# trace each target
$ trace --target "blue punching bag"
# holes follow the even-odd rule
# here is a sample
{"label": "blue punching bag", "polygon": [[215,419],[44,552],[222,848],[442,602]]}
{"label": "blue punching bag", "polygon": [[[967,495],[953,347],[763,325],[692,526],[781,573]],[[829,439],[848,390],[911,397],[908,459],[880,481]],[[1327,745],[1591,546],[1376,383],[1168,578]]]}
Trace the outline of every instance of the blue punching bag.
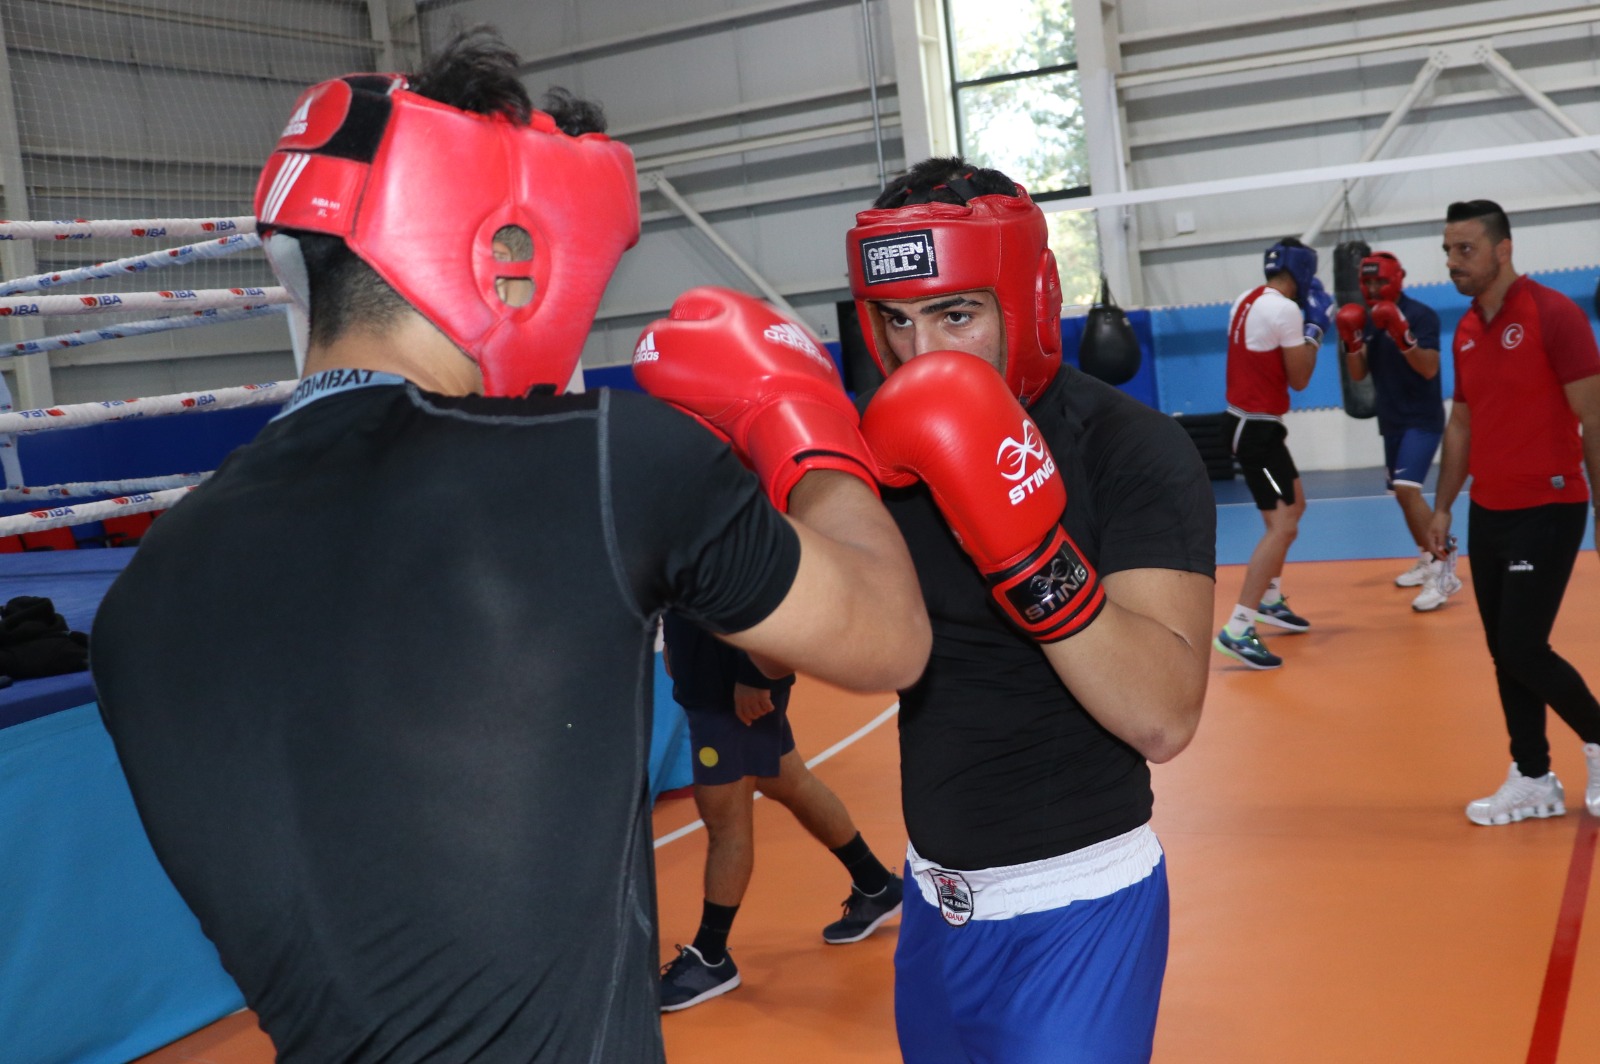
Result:
{"label": "blue punching bag", "polygon": [[1137,373],[1141,363],[1141,352],[1138,338],[1122,309],[1116,305],[1110,293],[1106,277],[1102,274],[1099,298],[1088,313],[1079,347],[1079,365],[1084,372],[1114,386],[1125,383]]}

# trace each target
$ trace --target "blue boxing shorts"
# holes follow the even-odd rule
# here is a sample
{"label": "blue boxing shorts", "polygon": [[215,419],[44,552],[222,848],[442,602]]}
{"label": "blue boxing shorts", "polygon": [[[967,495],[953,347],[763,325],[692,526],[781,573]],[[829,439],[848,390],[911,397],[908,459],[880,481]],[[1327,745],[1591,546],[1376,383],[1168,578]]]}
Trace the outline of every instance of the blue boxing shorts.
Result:
{"label": "blue boxing shorts", "polygon": [[1169,906],[1164,856],[1152,830],[1146,825],[1120,836],[1049,860],[972,872],[951,871],[908,852],[905,899],[896,954],[895,1007],[900,1048],[906,1064],[1148,1064],[1167,957]]}
{"label": "blue boxing shorts", "polygon": [[1422,487],[1441,443],[1442,433],[1413,428],[1407,428],[1383,435],[1388,490],[1393,491],[1396,486]]}
{"label": "blue boxing shorts", "polygon": [[747,776],[774,777],[778,775],[780,758],[795,748],[795,740],[786,714],[791,689],[787,686],[772,692],[775,709],[746,726],[730,709],[706,709],[685,707],[690,742],[693,780],[696,785],[709,786],[733,783]]}

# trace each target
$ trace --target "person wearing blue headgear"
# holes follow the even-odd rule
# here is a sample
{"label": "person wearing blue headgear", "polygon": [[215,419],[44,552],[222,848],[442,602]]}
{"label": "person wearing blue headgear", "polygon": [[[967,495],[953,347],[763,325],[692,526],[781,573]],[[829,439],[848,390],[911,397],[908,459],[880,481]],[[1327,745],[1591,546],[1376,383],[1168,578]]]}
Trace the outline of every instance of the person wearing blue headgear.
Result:
{"label": "person wearing blue headgear", "polygon": [[1212,644],[1216,650],[1257,670],[1281,667],[1283,659],[1266,648],[1255,629],[1260,623],[1293,632],[1306,632],[1311,623],[1290,609],[1281,589],[1281,570],[1305,508],[1298,472],[1286,445],[1287,431],[1282,419],[1289,407],[1289,389],[1303,390],[1310,380],[1322,338],[1329,328],[1332,300],[1316,276],[1317,252],[1291,236],[1267,248],[1264,258],[1265,283],[1239,296],[1230,313],[1226,395],[1233,450],[1266,527],[1251,556],[1238,604]]}

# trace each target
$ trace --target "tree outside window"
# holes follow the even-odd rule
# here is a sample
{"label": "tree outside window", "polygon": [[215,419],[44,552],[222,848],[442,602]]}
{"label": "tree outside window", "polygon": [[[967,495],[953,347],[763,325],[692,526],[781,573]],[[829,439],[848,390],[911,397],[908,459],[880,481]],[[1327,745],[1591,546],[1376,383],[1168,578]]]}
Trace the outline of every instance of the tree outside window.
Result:
{"label": "tree outside window", "polygon": [[[1071,0],[946,0],[960,153],[975,163],[1004,171],[1027,188],[1035,201],[1087,195],[1089,170],[1081,95],[1079,87]],[[1091,212],[1060,212],[1049,215],[1051,245],[1057,256],[1066,303],[1091,303],[1098,291],[1099,271],[1095,228]]]}

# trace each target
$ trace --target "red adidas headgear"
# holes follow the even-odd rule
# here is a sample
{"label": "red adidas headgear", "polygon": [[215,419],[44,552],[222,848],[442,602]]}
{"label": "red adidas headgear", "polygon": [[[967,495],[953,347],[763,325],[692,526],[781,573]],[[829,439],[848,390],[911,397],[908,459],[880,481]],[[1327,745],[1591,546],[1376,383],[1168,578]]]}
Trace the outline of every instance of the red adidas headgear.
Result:
{"label": "red adidas headgear", "polygon": [[884,355],[887,351],[881,318],[868,303],[878,300],[918,300],[948,293],[981,289],[993,289],[1004,319],[1006,344],[1004,379],[1023,404],[1031,403],[1054,378],[1061,361],[1061,288],[1055,259],[1048,245],[1045,216],[1019,185],[1017,196],[990,194],[976,196],[964,204],[930,203],[860,212],[847,238],[850,282],[868,351],[884,374],[891,372]]}
{"label": "red adidas headgear", "polygon": [[1373,297],[1368,296],[1366,284],[1368,278],[1377,277],[1381,283],[1376,300],[1392,302],[1398,300],[1402,290],[1402,281],[1406,274],[1397,257],[1391,253],[1379,251],[1362,259],[1359,274],[1363,299],[1370,305],[1374,301]]}
{"label": "red adidas headgear", "polygon": [[[539,383],[563,389],[573,375],[602,294],[621,254],[638,240],[639,199],[631,151],[602,134],[565,135],[550,116],[535,110],[527,126],[500,115],[473,114],[415,94],[399,74],[359,74],[323,82],[304,91],[258,182],[254,207],[273,267],[305,313],[307,292],[298,242],[277,230],[301,230],[336,236],[481,367],[486,394],[520,396]],[[493,235],[504,226],[519,227],[533,239],[531,261],[495,262]],[[496,278],[530,279],[534,296],[525,306],[507,306],[495,293]]]}

